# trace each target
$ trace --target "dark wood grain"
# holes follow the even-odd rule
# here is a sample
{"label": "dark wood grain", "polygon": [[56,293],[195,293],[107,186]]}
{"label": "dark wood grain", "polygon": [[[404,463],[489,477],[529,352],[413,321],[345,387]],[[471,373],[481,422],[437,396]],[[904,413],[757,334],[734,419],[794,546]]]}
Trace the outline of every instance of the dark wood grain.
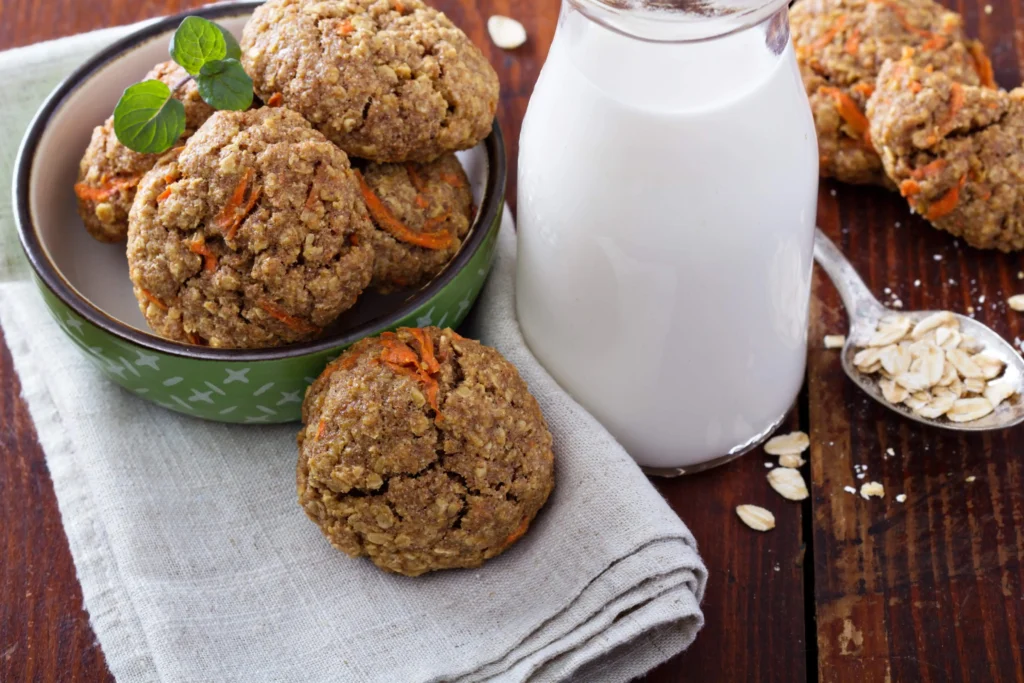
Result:
{"label": "dark wood grain", "polygon": [[[806,680],[807,647],[805,637],[804,571],[805,547],[802,541],[803,505],[780,498],[766,483],[765,461],[777,461],[756,453],[714,470],[680,479],[655,481],[657,487],[694,533],[710,575],[704,607],[706,624],[693,648],[650,673],[645,680],[649,683],[670,683],[681,680],[706,681],[799,683]],[[773,512],[777,528],[767,533],[753,531],[738,521],[734,509],[741,504],[756,504]],[[789,426],[797,429],[795,415]]]}
{"label": "dark wood grain", "polygon": [[[712,576],[704,608],[707,624],[695,647],[651,674],[648,680],[663,683],[682,680],[803,682],[806,650],[805,646],[801,528],[801,505],[783,502],[765,485],[763,460],[752,457],[695,478],[660,483],[661,490],[694,531]],[[87,620],[45,464],[5,349],[0,357],[0,390],[4,447],[0,462],[0,526],[7,547],[0,574],[0,681],[103,681],[111,678]],[[556,26],[558,3],[551,0],[488,0],[475,4],[466,0],[442,0],[435,2],[485,50],[503,82],[499,117],[505,134],[510,168],[509,201],[515,201],[515,164],[521,120]],[[199,5],[200,1],[144,0],[133,1],[33,0],[0,0],[0,49],[91,29],[130,22]],[[530,40],[514,53],[494,48],[486,36],[485,18],[495,13],[513,15],[525,23]],[[740,503],[758,503],[776,512],[779,527],[770,534],[759,534],[741,525],[732,511]]]}
{"label": "dark wood grain", "polygon": [[[833,288],[818,271],[814,286],[809,366],[809,418],[812,431],[813,545],[819,667],[822,681],[861,683],[865,681],[1024,681],[1024,486],[1024,428],[988,435],[961,435],[927,428],[894,415],[861,394],[843,375],[837,352],[821,349],[821,336],[846,330],[845,312]],[[1024,335],[1024,317],[1005,306],[1007,296],[1023,292],[1024,257],[972,250],[910,215],[902,199],[883,190],[824,184],[819,201],[819,222],[849,257],[879,298],[899,297],[905,308],[969,311],[1011,340]],[[1017,2],[991,2],[992,14],[983,13],[984,1],[949,4],[965,14],[968,30],[985,39],[1003,86],[1019,85],[1024,65],[1024,6]],[[879,481],[885,486],[886,499],[866,501],[843,490],[845,486],[859,487],[864,481]],[[857,480],[854,465],[866,465],[866,478]],[[908,496],[902,505],[894,499],[900,493]]]}

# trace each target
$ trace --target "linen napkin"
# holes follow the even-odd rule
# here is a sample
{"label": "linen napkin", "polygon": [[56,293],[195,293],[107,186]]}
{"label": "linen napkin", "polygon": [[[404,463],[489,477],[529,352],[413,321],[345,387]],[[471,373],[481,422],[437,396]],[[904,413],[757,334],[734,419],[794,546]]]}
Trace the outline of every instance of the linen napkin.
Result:
{"label": "linen napkin", "polygon": [[[50,320],[18,248],[7,192],[0,199],[0,318],[47,461],[90,619],[114,675],[122,681],[626,681],[690,646],[704,620],[699,607],[707,577],[692,536],[615,440],[557,385],[530,354],[517,327],[513,305],[515,240],[507,210],[495,266],[466,333],[498,348],[516,366],[536,396],[555,436],[556,489],[527,535],[510,550],[478,569],[440,572],[414,579],[382,573],[365,559],[353,560],[332,549],[297,504],[294,482],[296,425],[242,426],[215,424],[171,413],[135,397],[101,378]],[[50,89],[78,63],[134,26],[88,34],[0,54],[0,78],[7,94],[0,102],[0,188],[9,187],[16,148],[29,119]]]}

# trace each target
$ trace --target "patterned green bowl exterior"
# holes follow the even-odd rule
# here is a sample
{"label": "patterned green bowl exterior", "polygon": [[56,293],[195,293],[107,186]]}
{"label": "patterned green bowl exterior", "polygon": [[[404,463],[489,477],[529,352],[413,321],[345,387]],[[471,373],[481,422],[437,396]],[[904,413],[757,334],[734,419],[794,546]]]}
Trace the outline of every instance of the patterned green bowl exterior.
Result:
{"label": "patterned green bowl exterior", "polygon": [[[141,348],[94,325],[73,311],[37,277],[36,282],[53,317],[67,335],[107,378],[139,396],[168,409],[199,418],[232,423],[280,423],[300,420],[302,401],[307,388],[329,363],[354,341],[310,354],[273,360],[231,362],[179,356]],[[488,234],[468,262],[443,289],[410,314],[379,330],[422,326],[455,327],[461,323],[478,296],[491,266],[502,215],[500,209],[489,226],[479,225],[476,230],[488,229]]]}

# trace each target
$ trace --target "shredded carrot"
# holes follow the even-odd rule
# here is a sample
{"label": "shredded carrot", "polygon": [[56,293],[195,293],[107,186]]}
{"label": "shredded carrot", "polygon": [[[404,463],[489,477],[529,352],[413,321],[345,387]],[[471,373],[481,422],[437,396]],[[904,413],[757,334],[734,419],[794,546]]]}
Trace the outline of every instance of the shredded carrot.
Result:
{"label": "shredded carrot", "polygon": [[415,165],[408,162],[405,166],[407,174],[412,184],[418,193],[422,193],[426,191],[426,184]]}
{"label": "shredded carrot", "polygon": [[831,43],[834,39],[842,30],[845,26],[847,19],[846,15],[840,15],[831,28],[814,41],[810,46],[813,51],[819,50]]}
{"label": "shredded carrot", "polygon": [[906,198],[914,196],[921,191],[920,185],[914,180],[909,179],[901,182],[899,188],[901,195]]}
{"label": "shredded carrot", "polygon": [[189,250],[193,253],[203,256],[204,262],[203,269],[208,272],[216,270],[218,259],[216,255],[210,249],[206,244],[202,235],[199,235],[196,239],[189,243]]}
{"label": "shredded carrot", "polygon": [[319,192],[321,173],[323,166],[319,165],[315,172],[311,183],[309,192],[304,207],[307,210],[312,210],[316,203],[316,201],[320,199]]}
{"label": "shredded carrot", "polygon": [[162,202],[171,196],[172,192],[172,187],[167,187],[157,198],[157,203]]}
{"label": "shredded carrot", "polygon": [[986,188],[981,194],[980,192],[979,198],[983,201],[987,201],[991,198],[992,194],[992,190],[990,188]]}
{"label": "shredded carrot", "polygon": [[419,352],[423,363],[430,374],[435,374],[440,371],[440,366],[435,357],[433,345],[432,341],[427,333],[423,329],[417,328],[409,328],[408,330],[413,336],[419,347]]}
{"label": "shredded carrot", "polygon": [[445,172],[440,174],[441,180],[452,187],[457,188],[461,188],[465,187],[465,181],[459,176],[457,174]]}
{"label": "shredded carrot", "polygon": [[137,176],[126,177],[102,178],[100,187],[95,187],[91,186],[86,183],[77,183],[74,187],[74,191],[79,198],[85,201],[102,201],[109,198],[117,192],[135,187],[141,179]]}
{"label": "shredded carrot", "polygon": [[530,523],[529,519],[524,519],[520,525],[507,537],[503,544],[504,547],[509,546],[524,536],[528,529]]}
{"label": "shredded carrot", "polygon": [[280,107],[283,101],[283,96],[280,92],[276,92],[267,100],[266,104],[270,107]]}
{"label": "shredded carrot", "polygon": [[966,174],[960,178],[958,183],[944,194],[941,198],[931,204],[925,214],[925,218],[930,221],[934,221],[947,215],[955,209],[959,202],[959,195],[966,182]]}
{"label": "shredded carrot", "polygon": [[404,14],[406,9],[403,3],[399,0],[395,0],[395,10],[400,14]]}
{"label": "shredded carrot", "polygon": [[255,174],[254,170],[250,168],[245,173],[240,180],[228,202],[222,209],[215,220],[217,226],[230,237],[234,237],[234,231],[237,230],[237,224],[242,221],[238,216],[239,210],[242,206],[244,201],[247,188],[249,183]]}
{"label": "shredded carrot", "polygon": [[144,297],[151,303],[157,306],[160,310],[165,312],[168,310],[168,306],[165,304],[147,289],[140,287],[140,290]]}
{"label": "shredded carrot", "polygon": [[403,342],[398,340],[382,339],[383,350],[380,356],[381,360],[386,363],[393,363],[397,365],[411,365],[418,368],[419,359],[413,349]]}
{"label": "shredded carrot", "polygon": [[947,43],[946,37],[940,34],[934,34],[920,46],[921,49],[926,51],[942,49]]}
{"label": "shredded carrot", "polygon": [[358,246],[360,242],[358,234],[353,233],[350,237],[349,240],[352,246]]}
{"label": "shredded carrot", "polygon": [[827,87],[820,90],[833,98],[838,112],[843,119],[855,133],[867,139],[869,132],[869,124],[868,120],[856,103],[849,95],[834,87]]}
{"label": "shredded carrot", "polygon": [[991,61],[985,52],[984,47],[981,43],[975,41],[971,41],[968,46],[969,52],[976,72],[982,85],[988,88],[995,89],[998,87],[994,77],[994,70]]}
{"label": "shredded carrot", "polygon": [[844,50],[849,54],[856,55],[860,45],[861,33],[859,28],[853,31],[847,40],[844,46]]}
{"label": "shredded carrot", "polygon": [[425,248],[434,250],[443,249],[451,245],[453,237],[450,233],[444,232],[424,234],[414,231],[397,219],[367,184],[361,173],[354,171],[360,183],[361,191],[371,217],[378,227],[389,233],[397,240]]}
{"label": "shredded carrot", "polygon": [[421,194],[417,194],[414,200],[417,207],[421,209],[425,209],[429,207],[429,203]]}
{"label": "shredded carrot", "polygon": [[204,345],[201,337],[194,333],[190,332],[186,332],[186,336],[188,340],[191,344],[199,346]]}
{"label": "shredded carrot", "polygon": [[866,99],[871,97],[875,90],[875,86],[871,83],[864,81],[862,81],[853,86],[852,90],[853,90],[860,94]]}
{"label": "shredded carrot", "polygon": [[936,175],[942,171],[947,166],[947,161],[940,158],[923,166],[913,170],[911,173],[911,177],[916,180],[919,180]]}
{"label": "shredded carrot", "polygon": [[256,304],[272,317],[278,320],[294,331],[306,334],[317,333],[320,329],[316,327],[292,316],[272,302],[265,300],[260,300]]}
{"label": "shredded carrot", "polygon": [[340,35],[344,36],[352,33],[355,29],[354,25],[348,20],[344,20],[338,27],[337,31]]}
{"label": "shredded carrot", "polygon": [[325,432],[326,422],[322,418],[319,422],[316,435],[316,440],[320,440]]}
{"label": "shredded carrot", "polygon": [[918,81],[911,81],[908,87],[912,93],[916,94],[920,92],[923,88],[922,84]]}
{"label": "shredded carrot", "polygon": [[419,355],[408,345],[391,332],[384,333],[379,337],[383,348],[378,360],[398,374],[417,380],[424,386],[428,403],[435,412],[435,423],[444,420],[439,408],[438,397],[439,387],[436,376],[440,369],[440,365],[435,356],[432,341],[425,330],[416,328],[403,328],[398,331],[408,333],[419,350]]}
{"label": "shredded carrot", "polygon": [[166,184],[171,184],[177,180],[177,173],[170,173],[164,176],[164,180]]}
{"label": "shredded carrot", "polygon": [[442,225],[451,217],[451,211],[449,210],[437,216],[426,220],[423,225],[423,233],[436,233]]}
{"label": "shredded carrot", "polygon": [[942,125],[944,127],[949,126],[953,120],[963,107],[965,102],[965,97],[962,85],[955,81],[951,86],[949,110]]}

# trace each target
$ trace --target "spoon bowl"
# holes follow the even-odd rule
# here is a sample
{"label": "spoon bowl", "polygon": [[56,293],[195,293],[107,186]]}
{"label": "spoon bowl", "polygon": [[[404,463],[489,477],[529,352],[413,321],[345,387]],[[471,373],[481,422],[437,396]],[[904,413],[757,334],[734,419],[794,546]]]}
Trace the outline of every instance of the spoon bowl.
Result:
{"label": "spoon bowl", "polygon": [[1001,403],[989,414],[979,419],[968,422],[954,422],[942,417],[934,419],[923,417],[904,404],[892,404],[884,398],[877,376],[861,372],[854,366],[853,359],[857,352],[865,346],[882,318],[901,316],[915,323],[939,311],[894,311],[883,306],[872,294],[846,258],[820,229],[816,229],[814,252],[815,260],[827,273],[839,292],[850,318],[849,333],[841,352],[842,367],[851,380],[872,398],[889,409],[907,418],[923,424],[955,431],[978,432],[1008,428],[1024,422],[1024,359],[1003,337],[987,326],[972,318],[953,313],[959,323],[961,332],[975,338],[984,349],[985,355],[997,358],[1005,364],[1003,378],[1017,388],[1015,394]]}

